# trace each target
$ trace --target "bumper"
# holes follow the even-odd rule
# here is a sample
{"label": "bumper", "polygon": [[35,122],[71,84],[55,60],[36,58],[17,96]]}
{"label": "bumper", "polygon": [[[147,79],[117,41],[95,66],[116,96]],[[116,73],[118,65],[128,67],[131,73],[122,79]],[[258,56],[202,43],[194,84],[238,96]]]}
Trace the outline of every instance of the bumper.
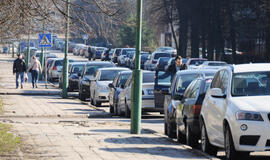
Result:
{"label": "bumper", "polygon": [[59,79],[59,76],[61,72],[56,71],[52,71],[51,74],[51,78],[55,79]]}
{"label": "bumper", "polygon": [[108,92],[104,92],[96,91],[96,93],[95,98],[97,102],[109,102],[109,97],[108,99],[109,95],[109,90]]}
{"label": "bumper", "polygon": [[[263,122],[253,121],[238,121],[235,123],[231,124],[231,130],[234,142],[235,148],[236,150],[241,151],[270,151],[270,127],[269,122],[268,120]],[[246,131],[242,131],[240,128],[241,124],[242,126],[244,124],[248,126],[246,127],[248,127]]]}

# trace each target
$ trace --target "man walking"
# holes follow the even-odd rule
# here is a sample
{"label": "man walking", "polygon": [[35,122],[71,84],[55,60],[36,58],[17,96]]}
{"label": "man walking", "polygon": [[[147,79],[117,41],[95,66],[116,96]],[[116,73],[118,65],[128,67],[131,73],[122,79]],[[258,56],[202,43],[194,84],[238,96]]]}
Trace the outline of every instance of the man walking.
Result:
{"label": "man walking", "polygon": [[88,52],[88,60],[91,61],[93,54],[92,49],[89,45]]}
{"label": "man walking", "polygon": [[18,58],[14,61],[13,66],[13,74],[16,74],[16,89],[18,89],[19,85],[19,78],[20,76],[21,84],[21,89],[23,89],[24,77],[24,72],[26,72],[26,65],[23,59],[22,60],[22,55],[20,54],[18,54]]}

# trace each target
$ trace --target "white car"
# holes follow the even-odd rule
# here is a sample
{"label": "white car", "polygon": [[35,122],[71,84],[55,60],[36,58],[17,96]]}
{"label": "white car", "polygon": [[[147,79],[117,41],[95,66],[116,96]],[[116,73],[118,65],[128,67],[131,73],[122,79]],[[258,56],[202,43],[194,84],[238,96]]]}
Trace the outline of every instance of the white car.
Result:
{"label": "white car", "polygon": [[209,89],[206,94],[202,107],[200,119],[201,129],[201,146],[203,151],[212,154],[216,154],[218,148],[225,148],[226,159],[246,159],[242,156],[248,156],[250,152],[257,151],[270,151],[270,92],[270,64],[264,63],[266,64],[249,64],[235,65],[222,68],[216,73]]}
{"label": "white car", "polygon": [[[163,108],[157,108],[155,107],[154,98],[154,84],[155,86],[154,80],[155,72],[147,71],[143,71],[142,90],[142,111],[156,112],[160,112],[163,111]],[[127,81],[125,85],[123,90],[120,92],[118,101],[117,106],[120,115],[124,112],[126,117],[128,117],[129,119],[131,112],[131,93],[132,75]]]}
{"label": "white car", "polygon": [[111,68],[100,68],[96,73],[94,80],[91,80],[90,87],[90,100],[92,104],[96,106],[100,106],[102,104],[100,103],[109,102],[109,95],[110,89],[108,85],[113,82],[113,80],[118,73],[118,72],[125,71],[129,71],[129,69],[127,68],[113,67]]}

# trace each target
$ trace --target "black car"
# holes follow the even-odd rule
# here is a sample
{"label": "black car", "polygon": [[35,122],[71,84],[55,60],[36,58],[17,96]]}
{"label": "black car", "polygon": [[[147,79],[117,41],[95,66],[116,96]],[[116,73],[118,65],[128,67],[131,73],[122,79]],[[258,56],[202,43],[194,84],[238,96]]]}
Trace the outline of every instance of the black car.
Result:
{"label": "black car", "polygon": [[95,74],[98,69],[98,68],[113,67],[115,66],[114,63],[110,62],[96,62],[92,61],[94,62],[89,62],[84,66],[84,70],[83,70],[82,74],[78,74],[79,78],[78,87],[79,85],[79,99],[84,101],[86,98],[90,98],[90,80],[93,79]]}
{"label": "black car", "polygon": [[[68,91],[71,92],[78,90],[79,88],[78,84],[79,78],[78,74],[82,74],[84,67],[86,63],[87,62],[72,62],[74,63],[70,63],[68,69],[68,79],[69,77],[68,86]],[[62,88],[62,84],[63,80],[62,73],[59,78],[59,88]]]}
{"label": "black car", "polygon": [[[150,60],[150,54],[147,52],[141,51],[141,69],[144,69],[144,64],[149,58]],[[137,55],[134,55],[130,61],[130,68],[133,69],[135,68],[135,56]]]}
{"label": "black car", "polygon": [[198,145],[198,141],[200,137],[200,132],[199,117],[201,109],[202,104],[205,96],[205,94],[211,83],[213,77],[199,77],[191,82],[191,83],[187,88],[184,93],[183,98],[181,101],[181,107],[177,107],[176,114],[176,123],[177,133],[178,131],[177,137],[178,141],[183,142],[185,142],[192,147],[194,147]]}
{"label": "black car", "polygon": [[171,138],[176,138],[176,111],[177,107],[181,105],[181,101],[184,93],[189,84],[195,79],[200,76],[214,76],[214,75],[216,71],[214,70],[204,70],[199,69],[195,70],[188,70],[178,71],[172,81],[171,87],[169,91],[169,92],[164,91],[165,96],[164,105],[164,130],[165,134],[169,136]]}
{"label": "black car", "polygon": [[123,89],[126,82],[131,75],[132,73],[132,71],[121,71],[123,72],[119,72],[115,78],[114,77],[113,83],[109,84],[110,89],[109,98],[110,113],[114,114],[115,115],[120,115],[120,112],[118,112],[117,104],[119,95],[120,93]]}

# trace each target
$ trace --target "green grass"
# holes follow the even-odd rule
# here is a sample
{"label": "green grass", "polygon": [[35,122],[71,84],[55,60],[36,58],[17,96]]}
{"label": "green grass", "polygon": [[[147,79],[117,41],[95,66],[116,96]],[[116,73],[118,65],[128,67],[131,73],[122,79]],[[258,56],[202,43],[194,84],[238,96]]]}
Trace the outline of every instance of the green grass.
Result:
{"label": "green grass", "polygon": [[[12,126],[7,124],[0,123],[0,154],[5,154],[10,152],[16,149],[17,146],[20,146],[21,142],[20,137],[14,136],[15,135],[11,132],[12,130]],[[1,98],[0,99],[0,110],[2,114],[3,112],[3,102]]]}

